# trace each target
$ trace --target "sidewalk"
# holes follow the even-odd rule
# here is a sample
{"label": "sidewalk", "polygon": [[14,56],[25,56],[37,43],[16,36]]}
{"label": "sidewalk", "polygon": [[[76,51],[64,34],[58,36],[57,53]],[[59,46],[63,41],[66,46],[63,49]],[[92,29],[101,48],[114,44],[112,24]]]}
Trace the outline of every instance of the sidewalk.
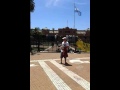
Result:
{"label": "sidewalk", "polygon": [[[39,53],[34,55],[30,55],[30,90],[90,90],[90,54],[87,53],[79,54],[68,53],[69,59],[68,57],[67,61],[69,65],[68,66],[64,65],[65,64],[59,64],[60,60],[60,53],[41,53],[41,52]],[[63,63],[64,63],[64,57],[63,59]]]}
{"label": "sidewalk", "polygon": [[[44,52],[46,53],[43,52],[38,53],[33,55],[30,55],[30,60],[34,60],[45,59],[56,59],[60,58],[60,53],[50,53]],[[68,57],[69,59],[76,58],[86,57],[90,57],[90,53],[83,53],[79,54],[75,53],[68,53]]]}

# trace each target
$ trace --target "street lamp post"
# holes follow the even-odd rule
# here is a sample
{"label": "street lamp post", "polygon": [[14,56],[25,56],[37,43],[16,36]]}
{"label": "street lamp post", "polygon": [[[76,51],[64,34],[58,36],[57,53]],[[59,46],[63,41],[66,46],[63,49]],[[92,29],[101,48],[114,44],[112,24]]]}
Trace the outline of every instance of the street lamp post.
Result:
{"label": "street lamp post", "polygon": [[57,42],[57,35],[56,33],[55,37],[56,49],[57,50],[58,43]]}
{"label": "street lamp post", "polygon": [[57,40],[57,34],[53,37],[55,38],[55,42],[57,42],[56,38]]}

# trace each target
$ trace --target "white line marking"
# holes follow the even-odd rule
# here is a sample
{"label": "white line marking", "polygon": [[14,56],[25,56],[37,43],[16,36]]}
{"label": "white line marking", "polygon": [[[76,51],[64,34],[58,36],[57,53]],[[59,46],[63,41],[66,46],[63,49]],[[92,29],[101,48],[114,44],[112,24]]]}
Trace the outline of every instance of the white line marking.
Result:
{"label": "white line marking", "polygon": [[80,63],[91,63],[88,61],[83,61]]}
{"label": "white line marking", "polygon": [[34,67],[38,65],[32,64],[30,64],[30,67]]}
{"label": "white line marking", "polygon": [[87,61],[75,60],[71,59],[73,60],[69,60],[69,62],[74,63],[89,63],[91,62]]}
{"label": "white line marking", "polygon": [[[37,60],[32,60],[29,62],[34,62],[43,61],[56,60],[60,60],[60,58],[56,59],[43,59],[39,60],[41,59]],[[74,58],[77,59],[90,59],[90,57],[84,57],[82,58]],[[68,60],[70,59],[68,58],[67,58]],[[72,58],[71,60],[73,60]]]}
{"label": "white line marking", "polygon": [[29,62],[36,62],[45,61],[56,60],[61,60],[59,59],[45,59],[41,60],[32,60]]}
{"label": "white line marking", "polygon": [[69,60],[69,62],[74,63],[78,62],[81,63],[81,61],[79,60]]}
{"label": "white line marking", "polygon": [[90,57],[85,57],[83,58],[73,58],[76,59],[90,59]]}
{"label": "white line marking", "polygon": [[32,62],[38,62],[38,60],[31,60],[33,61],[29,61]]}
{"label": "white line marking", "polygon": [[57,89],[58,90],[72,90],[59,76],[44,62],[39,62],[39,63],[45,72],[53,83]]}
{"label": "white line marking", "polygon": [[84,90],[90,90],[90,83],[84,79],[73,72],[71,71],[59,64],[55,61],[49,61],[52,63],[62,71],[75,81],[84,88],[86,89]]}

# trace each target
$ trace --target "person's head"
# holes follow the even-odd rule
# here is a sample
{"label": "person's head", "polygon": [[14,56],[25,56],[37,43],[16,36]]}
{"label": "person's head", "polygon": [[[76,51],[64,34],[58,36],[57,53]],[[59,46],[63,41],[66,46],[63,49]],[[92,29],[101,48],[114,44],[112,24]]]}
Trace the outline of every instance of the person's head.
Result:
{"label": "person's head", "polygon": [[64,39],[62,40],[66,42],[67,40],[67,38],[66,37],[61,38]]}

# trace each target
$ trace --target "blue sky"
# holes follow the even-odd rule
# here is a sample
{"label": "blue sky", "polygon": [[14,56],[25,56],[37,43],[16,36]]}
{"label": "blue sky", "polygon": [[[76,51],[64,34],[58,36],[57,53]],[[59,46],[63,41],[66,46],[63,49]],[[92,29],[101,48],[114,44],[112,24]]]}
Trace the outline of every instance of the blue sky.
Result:
{"label": "blue sky", "polygon": [[[50,29],[55,28],[57,30],[58,28],[62,28],[67,27],[67,20],[68,22],[68,27],[73,28],[74,28],[74,0],[34,0],[35,4],[35,11],[31,13],[31,28],[39,27],[41,29],[46,27]],[[82,14],[80,17],[77,12],[76,14],[75,12],[75,28],[77,28],[77,30],[84,30],[88,28],[90,28],[90,0],[75,0],[75,4],[78,9],[82,12]]]}

